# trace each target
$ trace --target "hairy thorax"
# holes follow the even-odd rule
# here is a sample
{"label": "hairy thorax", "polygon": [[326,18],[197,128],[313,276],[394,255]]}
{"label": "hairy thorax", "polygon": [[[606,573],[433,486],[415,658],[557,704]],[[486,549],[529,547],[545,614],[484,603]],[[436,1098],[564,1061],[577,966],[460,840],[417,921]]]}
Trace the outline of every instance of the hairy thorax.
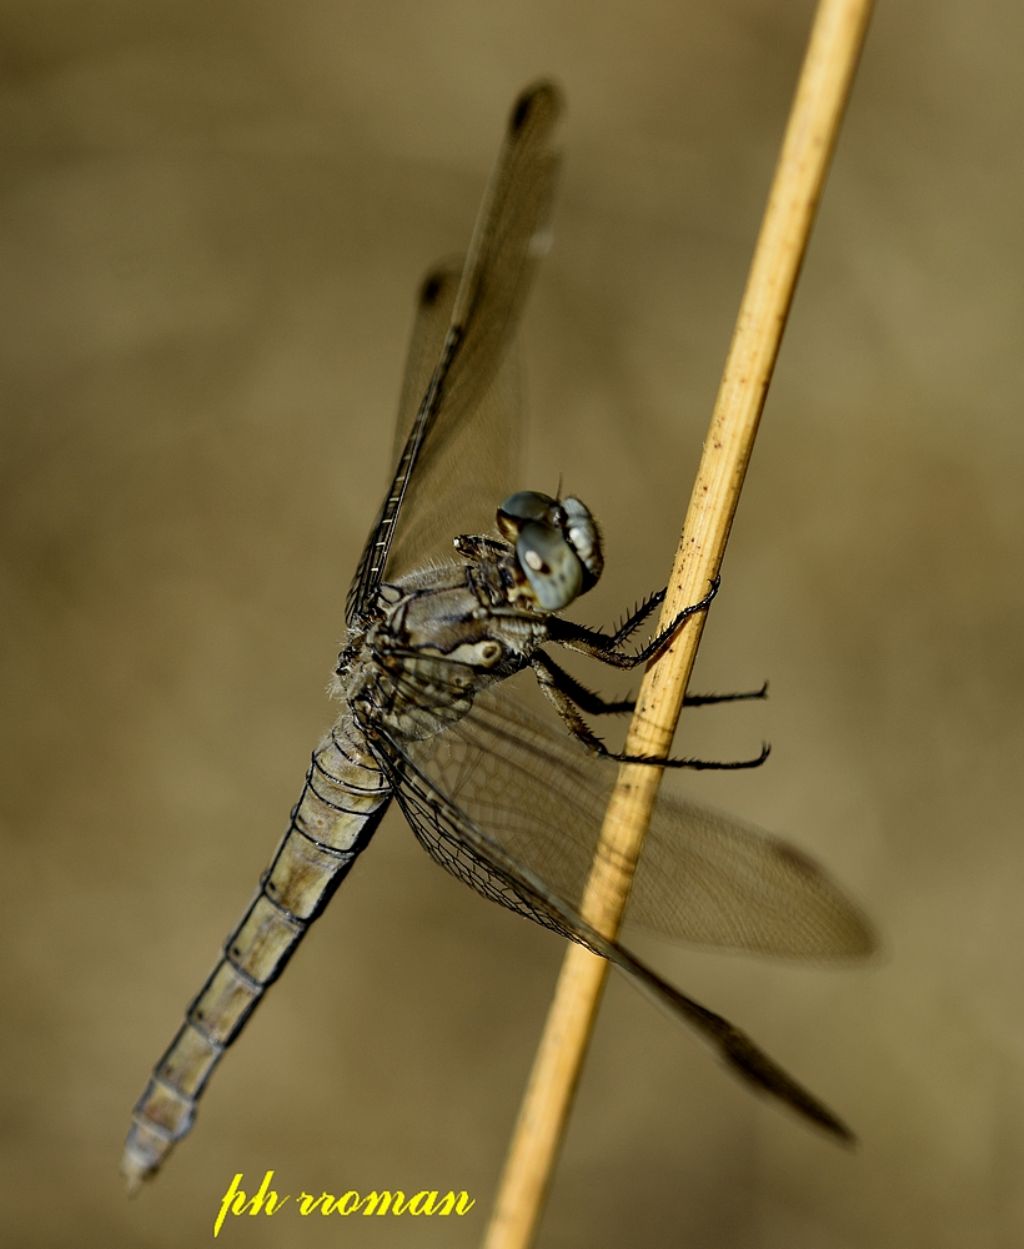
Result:
{"label": "hairy thorax", "polygon": [[512,602],[515,591],[509,561],[471,561],[435,565],[381,586],[376,617],[363,633],[352,636],[341,654],[333,692],[343,700],[372,713],[372,721],[413,740],[430,737],[469,712],[475,694],[522,669],[547,636],[544,614],[531,612]]}

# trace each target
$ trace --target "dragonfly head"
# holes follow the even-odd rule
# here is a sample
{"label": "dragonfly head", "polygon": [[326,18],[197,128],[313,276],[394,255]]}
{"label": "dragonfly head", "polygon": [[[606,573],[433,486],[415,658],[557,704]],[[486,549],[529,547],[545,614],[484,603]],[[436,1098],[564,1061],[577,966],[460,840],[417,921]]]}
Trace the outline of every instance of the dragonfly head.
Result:
{"label": "dragonfly head", "polygon": [[509,496],[497,510],[497,528],[514,545],[517,572],[523,576],[519,594],[545,612],[559,611],[595,585],[604,567],[599,528],[586,505],[575,497],[557,499],[539,492],[522,491]]}

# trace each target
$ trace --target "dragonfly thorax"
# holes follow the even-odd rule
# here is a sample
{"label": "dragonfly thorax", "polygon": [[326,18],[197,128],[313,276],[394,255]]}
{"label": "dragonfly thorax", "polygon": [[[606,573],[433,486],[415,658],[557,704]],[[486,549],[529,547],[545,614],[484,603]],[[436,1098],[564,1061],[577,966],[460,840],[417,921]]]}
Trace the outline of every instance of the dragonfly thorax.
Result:
{"label": "dragonfly thorax", "polygon": [[512,608],[515,586],[512,551],[499,559],[475,559],[424,568],[381,588],[378,604],[383,617],[367,628],[345,673],[339,672],[337,691],[342,700],[369,704],[375,719],[414,740],[431,736],[465,715],[478,692],[526,667],[533,653],[548,638],[544,616]]}

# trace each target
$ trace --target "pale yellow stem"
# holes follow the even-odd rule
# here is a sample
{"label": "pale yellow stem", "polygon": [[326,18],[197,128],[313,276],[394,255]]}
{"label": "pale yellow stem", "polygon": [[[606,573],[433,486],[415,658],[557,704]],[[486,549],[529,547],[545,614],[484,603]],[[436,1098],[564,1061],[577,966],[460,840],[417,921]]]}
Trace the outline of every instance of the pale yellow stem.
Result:
{"label": "pale yellow stem", "polygon": [[[872,8],[871,0],[821,0],[815,19],[671,576],[659,627],[664,627],[683,607],[701,599],[720,567],[804,252]],[[514,1133],[484,1249],[524,1249],[532,1242],[608,971],[607,962],[574,945],[567,953]],[[583,903],[583,914],[606,935],[616,936],[661,777],[659,768],[624,765],[611,799]],[[695,616],[645,674],[625,749],[629,754],[664,756],[669,751],[703,626],[703,616]]]}

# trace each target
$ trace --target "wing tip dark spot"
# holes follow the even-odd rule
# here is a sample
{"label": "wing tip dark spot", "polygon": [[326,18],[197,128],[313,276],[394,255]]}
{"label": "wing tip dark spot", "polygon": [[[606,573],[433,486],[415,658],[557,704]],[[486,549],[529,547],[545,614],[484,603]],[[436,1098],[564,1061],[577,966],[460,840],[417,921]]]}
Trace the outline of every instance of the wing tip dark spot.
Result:
{"label": "wing tip dark spot", "polygon": [[561,106],[561,92],[552,80],[540,80],[522,91],[513,105],[509,120],[509,131],[512,136],[518,134],[537,110],[543,106],[553,113],[557,113]]}
{"label": "wing tip dark spot", "polygon": [[418,301],[421,307],[432,307],[437,303],[444,289],[447,275],[443,269],[435,269],[428,273],[421,284]]}

